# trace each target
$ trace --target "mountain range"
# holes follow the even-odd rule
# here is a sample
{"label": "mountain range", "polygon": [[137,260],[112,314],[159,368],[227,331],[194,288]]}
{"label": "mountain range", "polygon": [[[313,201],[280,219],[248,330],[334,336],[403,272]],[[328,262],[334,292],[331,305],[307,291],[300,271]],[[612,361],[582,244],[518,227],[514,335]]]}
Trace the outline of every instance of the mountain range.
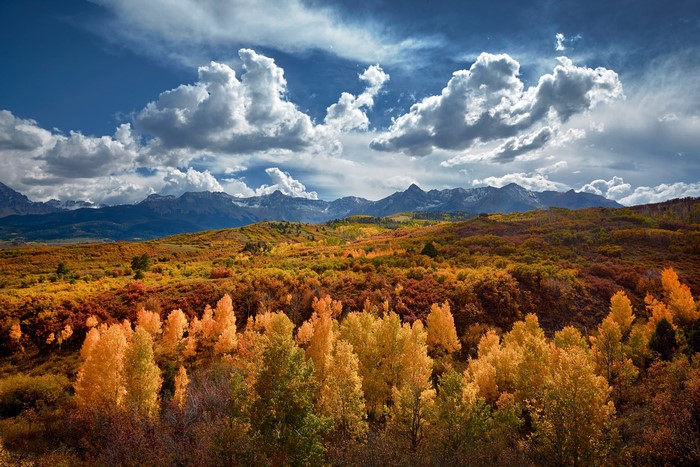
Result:
{"label": "mountain range", "polygon": [[64,240],[69,239],[98,240],[125,240],[148,239],[181,233],[242,226],[265,220],[318,223],[355,215],[387,216],[400,212],[466,212],[470,214],[524,211],[554,207],[573,209],[593,207],[623,207],[616,202],[590,193],[544,191],[536,193],[513,183],[500,188],[488,187],[468,189],[460,188],[424,191],[414,183],[407,189],[376,201],[355,197],[346,197],[331,201],[290,197],[278,191],[268,195],[245,198],[235,197],[222,192],[188,192],[178,197],[153,194],[137,204],[101,207],[82,202],[60,203],[54,200],[45,203],[33,202],[23,195],[0,183],[0,240],[15,242]]}

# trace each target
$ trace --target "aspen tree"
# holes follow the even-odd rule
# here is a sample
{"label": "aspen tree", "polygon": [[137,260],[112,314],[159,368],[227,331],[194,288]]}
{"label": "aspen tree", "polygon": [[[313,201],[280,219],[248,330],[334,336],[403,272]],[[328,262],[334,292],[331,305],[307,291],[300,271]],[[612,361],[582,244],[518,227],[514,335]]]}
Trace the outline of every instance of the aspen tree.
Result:
{"label": "aspen tree", "polygon": [[123,402],[126,391],[124,383],[124,357],[129,346],[126,332],[123,326],[116,323],[99,333],[99,338],[84,347],[86,358],[79,371],[75,385],[75,400],[80,410],[107,412],[121,406]]}
{"label": "aspen tree", "polygon": [[187,390],[190,380],[187,374],[185,367],[181,365],[175,378],[175,389],[173,399],[179,408],[182,409],[185,407],[187,400]]}
{"label": "aspen tree", "polygon": [[152,337],[156,337],[157,335],[161,334],[162,330],[162,325],[159,313],[153,311],[149,311],[142,307],[137,313],[137,325],[141,327],[149,333]]}
{"label": "aspen tree", "polygon": [[430,353],[434,356],[439,356],[453,353],[462,347],[457,337],[456,329],[454,323],[454,319],[449,304],[446,300],[443,305],[433,304],[427,319],[427,343]]}
{"label": "aspen tree", "polygon": [[159,369],[155,362],[153,348],[153,339],[150,333],[142,327],[138,326],[132,338],[131,343],[125,355],[124,375],[126,390],[125,400],[128,406],[132,407],[139,413],[152,419],[157,416],[159,409],[159,396],[162,380]]}
{"label": "aspen tree", "polygon": [[336,427],[344,437],[353,438],[361,438],[368,431],[367,418],[361,380],[359,373],[359,360],[353,349],[352,345],[345,341],[338,340],[328,362],[328,366],[325,379],[321,387],[319,404],[321,413],[333,419]]}
{"label": "aspen tree", "polygon": [[403,343],[403,358],[400,385],[392,389],[392,405],[389,410],[387,430],[399,440],[408,441],[409,446],[416,451],[425,437],[426,432],[432,421],[436,392],[433,388],[430,378],[433,364],[432,359],[428,356],[427,335],[420,319],[411,326],[404,324],[406,337]]}
{"label": "aspen tree", "polygon": [[160,344],[160,354],[166,357],[173,358],[178,358],[180,352],[180,348],[185,330],[187,329],[188,323],[186,316],[179,308],[170,312],[164,326],[162,338]]}

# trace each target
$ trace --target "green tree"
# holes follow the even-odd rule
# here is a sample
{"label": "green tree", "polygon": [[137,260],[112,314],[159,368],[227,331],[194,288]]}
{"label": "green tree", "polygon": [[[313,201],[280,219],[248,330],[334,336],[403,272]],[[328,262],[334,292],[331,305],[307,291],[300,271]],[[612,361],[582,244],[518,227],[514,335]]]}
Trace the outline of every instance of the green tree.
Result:
{"label": "green tree", "polygon": [[255,379],[254,390],[255,396],[251,408],[251,418],[254,426],[259,432],[263,442],[263,448],[275,464],[306,465],[319,465],[323,459],[323,435],[330,429],[331,423],[329,419],[317,415],[314,411],[317,388],[313,373],[313,363],[305,358],[304,351],[297,346],[292,337],[292,328],[273,319],[270,330],[266,334],[267,344],[262,354],[262,360]]}

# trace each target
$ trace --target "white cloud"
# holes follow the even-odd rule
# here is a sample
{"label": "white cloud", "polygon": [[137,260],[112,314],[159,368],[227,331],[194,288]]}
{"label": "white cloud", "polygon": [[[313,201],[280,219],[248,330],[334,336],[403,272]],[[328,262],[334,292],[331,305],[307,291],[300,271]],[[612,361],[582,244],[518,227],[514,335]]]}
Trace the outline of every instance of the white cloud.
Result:
{"label": "white cloud", "polygon": [[164,195],[180,195],[186,192],[198,192],[205,191],[216,192],[225,191],[217,179],[206,170],[201,173],[190,166],[185,173],[177,169],[170,169],[163,179],[165,183],[160,193]]}
{"label": "white cloud", "polygon": [[583,186],[579,191],[582,191],[604,196],[610,199],[614,199],[624,205],[635,205],[662,202],[670,199],[688,197],[700,197],[700,181],[696,183],[687,183],[679,182],[668,184],[661,184],[653,187],[645,186],[641,186],[634,189],[620,177],[616,176],[609,180],[595,180]]}
{"label": "white cloud", "polygon": [[525,90],[519,76],[520,63],[506,54],[496,55],[482,53],[470,69],[457,71],[439,96],[431,96],[412,106],[409,112],[397,118],[389,129],[372,141],[372,149],[387,151],[402,151],[411,155],[423,156],[431,153],[434,149],[459,150],[470,148],[477,143],[517,137],[542,121],[546,121],[548,126],[556,126],[567,121],[573,116],[589,110],[601,103],[608,102],[623,97],[622,86],[615,72],[604,68],[593,69],[575,66],[567,57],[561,57],[552,74],[542,75],[537,85]]}
{"label": "white cloud", "polygon": [[675,198],[694,197],[700,197],[700,181],[695,183],[688,183],[678,182],[670,184],[662,184],[652,187],[642,186],[637,188],[629,195],[619,200],[620,203],[626,205],[634,205],[660,202]]}
{"label": "white cloud", "polygon": [[0,110],[0,151],[7,151],[11,150],[22,151],[31,151],[41,147],[47,143],[51,138],[51,133],[38,127],[34,120],[27,120],[16,117],[9,111],[5,110]]}
{"label": "white cloud", "polygon": [[299,111],[295,105],[284,98],[287,91],[283,70],[276,65],[273,60],[248,49],[241,49],[239,53],[244,71],[242,78],[238,79],[234,70],[227,65],[215,62],[199,68],[199,79],[194,85],[182,85],[175,89],[161,93],[158,101],[149,103],[135,118],[136,128],[157,138],[157,145],[165,149],[185,149],[220,151],[230,154],[251,153],[276,149],[292,151],[304,150],[323,137],[321,130],[313,124],[309,116]]}
{"label": "white cloud", "polygon": [[548,179],[545,173],[535,173],[511,173],[500,176],[492,176],[481,179],[474,179],[471,183],[475,186],[483,185],[497,187],[502,187],[511,183],[515,183],[531,191],[564,191],[570,189],[568,185],[554,181]]}
{"label": "white cloud", "polygon": [[340,131],[348,131],[358,129],[365,130],[368,128],[369,120],[366,114],[366,109],[371,109],[374,104],[374,98],[379,92],[384,83],[389,80],[390,76],[381,69],[378,65],[372,65],[359,75],[360,79],[368,84],[364,92],[357,96],[343,91],[338,102],[332,105],[327,108],[327,114],[324,121],[326,125],[335,130]]}
{"label": "white cloud", "polygon": [[619,200],[629,193],[631,190],[631,185],[624,182],[623,178],[615,176],[609,180],[598,179],[582,186],[579,191],[586,192],[606,197],[610,199]]}
{"label": "white cloud", "polygon": [[564,42],[566,39],[563,33],[557,33],[555,37],[556,41],[555,46],[555,51],[560,52],[566,50],[566,47],[564,46]]}
{"label": "white cloud", "polygon": [[86,136],[78,132],[71,131],[68,137],[61,135],[54,135],[55,145],[37,158],[46,162],[44,172],[50,175],[66,178],[89,178],[114,174],[129,169],[135,162],[138,157],[138,148],[131,133],[130,124],[124,124],[117,128],[114,139],[110,136],[94,137]]}
{"label": "white cloud", "polygon": [[307,192],[304,184],[294,178],[288,173],[282,171],[278,168],[274,167],[265,170],[265,171],[274,183],[271,185],[263,185],[259,188],[255,190],[256,195],[258,196],[271,194],[278,190],[284,194],[289,196],[312,199],[318,199],[318,195],[315,191]]}
{"label": "white cloud", "polygon": [[345,58],[362,62],[387,62],[400,60],[405,52],[424,48],[434,42],[414,38],[398,39],[385,33],[386,27],[367,21],[353,24],[345,20],[341,14],[328,7],[313,7],[301,0],[156,0],[91,0],[110,10],[114,16],[113,24],[101,32],[110,40],[118,40],[140,53],[149,53],[191,63],[193,56],[200,59],[203,49],[216,50],[244,45],[270,48],[293,53],[321,50]]}

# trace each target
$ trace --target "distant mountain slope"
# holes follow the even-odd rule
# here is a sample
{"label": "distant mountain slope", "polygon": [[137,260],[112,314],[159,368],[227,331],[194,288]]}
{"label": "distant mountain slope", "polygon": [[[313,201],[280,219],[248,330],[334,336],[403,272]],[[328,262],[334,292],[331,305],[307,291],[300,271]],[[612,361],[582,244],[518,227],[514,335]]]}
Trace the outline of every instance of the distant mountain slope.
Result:
{"label": "distant mountain slope", "polygon": [[101,207],[89,202],[68,200],[63,202],[53,199],[47,202],[34,202],[30,200],[24,195],[16,191],[4,184],[0,182],[0,218],[15,215],[37,215],[58,212],[83,208],[92,208]]}
{"label": "distant mountain slope", "polygon": [[[355,197],[342,198],[331,202],[289,197],[277,191],[269,195],[247,198],[238,198],[222,192],[188,192],[179,197],[152,195],[137,204],[67,211],[46,203],[33,203],[18,193],[9,189],[7,213],[11,206],[25,206],[24,215],[13,215],[0,219],[0,240],[13,241],[49,241],[63,239],[120,240],[149,239],[180,233],[241,226],[264,220],[278,220],[308,223],[318,223],[354,215],[388,216],[400,212],[455,212],[484,213],[524,211],[547,208],[551,206],[573,209],[592,207],[622,207],[617,203],[589,193],[532,192],[512,183],[501,188],[490,187],[467,189],[460,188],[424,191],[414,184],[404,191],[374,202]],[[46,209],[53,208],[62,210],[47,213],[31,212],[31,207],[40,204]],[[21,210],[16,208],[14,214],[19,214]]]}
{"label": "distant mountain slope", "polygon": [[62,208],[51,203],[32,202],[25,196],[0,182],[0,218],[13,215],[38,214],[43,214],[62,211]]}
{"label": "distant mountain slope", "polygon": [[530,191],[516,184],[510,184],[500,188],[489,187],[469,189],[457,188],[453,189],[424,191],[414,184],[405,191],[395,193],[383,199],[357,208],[350,214],[367,214],[379,217],[387,216],[397,212],[410,211],[427,211],[432,212],[463,211],[475,213],[505,213],[538,209],[545,209],[551,206],[572,209],[578,209],[592,207],[622,207],[619,203],[591,193],[578,193],[572,190],[565,193],[552,191],[536,192]]}

